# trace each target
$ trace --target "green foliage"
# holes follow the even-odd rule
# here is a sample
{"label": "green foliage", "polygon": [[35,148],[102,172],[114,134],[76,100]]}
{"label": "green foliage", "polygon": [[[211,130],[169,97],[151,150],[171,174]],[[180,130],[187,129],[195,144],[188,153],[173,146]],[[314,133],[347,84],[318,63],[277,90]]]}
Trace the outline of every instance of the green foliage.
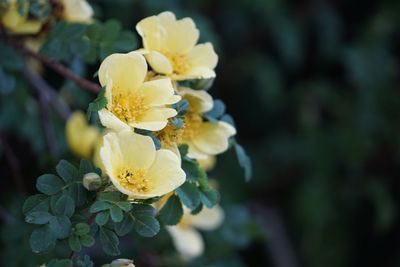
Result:
{"label": "green foliage", "polygon": [[89,120],[90,118],[92,113],[97,112],[99,111],[107,106],[107,100],[105,96],[105,88],[102,88],[102,89],[97,97],[94,101],[89,104],[87,111],[87,116]]}
{"label": "green foliage", "polygon": [[165,204],[160,211],[159,216],[162,222],[167,225],[175,225],[179,222],[182,217],[183,213],[183,209],[180,200],[177,195],[171,195]]}

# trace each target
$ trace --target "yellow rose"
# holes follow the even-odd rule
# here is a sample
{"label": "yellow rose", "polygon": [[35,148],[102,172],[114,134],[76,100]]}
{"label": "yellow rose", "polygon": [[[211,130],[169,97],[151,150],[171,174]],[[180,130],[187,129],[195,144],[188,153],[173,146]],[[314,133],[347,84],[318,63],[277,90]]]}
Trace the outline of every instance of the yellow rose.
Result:
{"label": "yellow rose", "polygon": [[229,146],[229,138],[236,134],[236,129],[228,123],[221,121],[214,122],[205,121],[202,114],[212,109],[213,105],[213,98],[205,91],[194,90],[186,87],[179,87],[178,92],[183,98],[188,100],[189,104],[189,109],[184,119],[185,121],[183,128],[177,130],[173,125],[169,125],[155,135],[160,139],[162,147],[169,149],[179,154],[177,147],[181,144],[186,144],[189,146],[188,157],[195,159],[207,159],[207,157],[217,155],[227,150]]}
{"label": "yellow rose", "polygon": [[178,188],[185,180],[186,174],[181,168],[181,163],[178,157],[171,151],[162,149],[156,150],[153,142],[150,137],[137,134],[129,130],[117,133],[113,132],[105,135],[103,146],[100,151],[100,155],[108,176],[116,188],[121,192],[133,198],[140,199],[145,199],[166,194]]}
{"label": "yellow rose", "polygon": [[102,63],[99,69],[99,80],[101,85],[106,87],[106,97],[108,102],[107,107],[99,111],[99,116],[101,121],[104,126],[115,131],[119,131],[127,129],[136,128],[154,131],[162,130],[167,124],[168,119],[176,115],[176,110],[167,106],[179,101],[181,97],[175,94],[170,79],[166,78],[149,81],[145,81],[147,70],[147,65],[143,56],[135,51],[127,54],[113,54],[107,57]]}
{"label": "yellow rose", "polygon": [[99,129],[95,127],[88,124],[85,114],[81,111],[75,111],[69,118],[66,124],[66,134],[67,142],[72,152],[78,156],[84,158],[88,159],[91,157],[95,143],[96,143],[100,135]]}
{"label": "yellow rose", "polygon": [[206,78],[212,78],[216,76],[214,70],[218,61],[218,57],[213,48],[212,43],[196,44],[199,38],[199,32],[195,24],[191,18],[185,18],[177,21],[174,14],[170,12],[164,12],[156,16],[152,16],[144,19],[139,22],[136,27],[137,32],[141,35],[143,42],[144,49],[142,51],[153,70],[159,73],[165,74],[169,76],[174,80],[180,80]]}
{"label": "yellow rose", "polygon": [[202,211],[199,214],[195,215],[190,214],[190,210],[184,208],[184,214],[180,222],[175,226],[167,226],[166,229],[170,233],[173,242],[176,248],[181,255],[186,259],[191,259],[201,255],[204,251],[204,243],[203,239],[201,235],[197,229],[208,231],[214,230],[218,228],[222,223],[224,218],[224,214],[222,208],[217,205],[210,209],[204,207]]}
{"label": "yellow rose", "polygon": [[27,2],[24,3],[23,7],[25,15],[23,17],[18,11],[17,0],[8,0],[8,7],[4,13],[1,18],[1,22],[6,29],[11,33],[18,34],[35,34],[39,32],[42,26],[42,22],[36,20],[32,20],[28,19],[28,15],[29,3]]}
{"label": "yellow rose", "polygon": [[73,23],[89,23],[92,21],[93,11],[92,7],[89,4],[86,0],[61,0],[61,3],[63,7],[63,10],[62,17],[65,21]]}

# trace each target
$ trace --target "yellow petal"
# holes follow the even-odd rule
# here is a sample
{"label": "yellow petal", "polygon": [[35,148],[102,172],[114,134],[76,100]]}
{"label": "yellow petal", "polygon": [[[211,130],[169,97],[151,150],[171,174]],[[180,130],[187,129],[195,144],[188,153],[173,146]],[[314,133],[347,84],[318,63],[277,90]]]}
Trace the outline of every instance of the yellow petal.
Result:
{"label": "yellow petal", "polygon": [[144,80],[147,73],[147,65],[143,55],[137,52],[131,52],[127,54],[122,54],[116,53],[109,56],[102,62],[98,72],[100,84],[104,87],[107,83],[107,80],[111,79],[113,84],[113,91],[128,92],[126,91],[134,92],[140,87]]}
{"label": "yellow petal", "polygon": [[205,171],[209,171],[213,169],[216,163],[216,157],[214,156],[208,156],[204,159],[199,159],[197,160],[201,168],[205,170]]}
{"label": "yellow petal", "polygon": [[83,112],[79,111],[75,111],[69,118],[66,124],[66,135],[68,144],[72,152],[80,157],[88,159],[91,155],[96,141],[100,134],[97,128],[89,125]]}
{"label": "yellow petal", "polygon": [[155,196],[160,196],[170,192],[174,190],[184,183],[186,176],[185,172],[181,168],[181,162],[177,155],[170,151],[165,149],[161,149],[156,152],[156,156],[155,160],[152,165],[148,171],[147,176],[153,186],[153,188],[149,193]]}
{"label": "yellow petal", "polygon": [[216,67],[218,60],[218,56],[215,52],[212,44],[210,43],[205,43],[203,44],[199,44],[194,47],[187,55],[189,60],[191,64],[194,68],[199,67],[206,67],[210,69],[214,69]]}
{"label": "yellow petal", "polygon": [[166,229],[170,234],[175,247],[180,254],[186,259],[191,259],[200,256],[204,251],[204,242],[202,237],[198,231],[191,227],[184,228],[176,226],[167,226]]}
{"label": "yellow petal", "polygon": [[210,209],[205,207],[203,208],[201,212],[196,215],[191,215],[190,218],[190,224],[196,228],[199,229],[209,231],[214,230],[219,227],[222,223],[224,219],[224,213],[222,209],[219,205],[217,205]]}
{"label": "yellow petal", "polygon": [[174,104],[180,100],[180,96],[174,96],[175,92],[170,79],[157,79],[159,80],[154,80],[143,83],[142,87],[139,89],[142,93],[144,97],[144,102],[146,106],[153,107],[168,105]]}
{"label": "yellow petal", "polygon": [[86,0],[62,0],[63,12],[63,19],[68,22],[75,23],[90,23],[92,19],[93,13],[94,13],[92,8]]}
{"label": "yellow petal", "polygon": [[158,73],[164,74],[168,74],[172,73],[173,69],[173,68],[169,60],[164,55],[159,52],[155,51],[150,51],[144,55],[147,61],[153,70]]}
{"label": "yellow petal", "polygon": [[175,16],[172,12],[164,12],[156,16],[152,16],[144,19],[137,24],[136,28],[139,34],[141,35],[145,49],[150,50],[156,50],[158,51],[165,50],[169,52],[184,54],[188,53],[194,46],[197,42],[199,37],[199,32],[192,19],[188,18],[177,20]]}
{"label": "yellow petal", "polygon": [[213,105],[213,100],[210,94],[203,90],[194,90],[187,87],[179,87],[178,89],[178,93],[188,100],[189,104],[189,109],[194,112],[199,113],[204,113],[212,109]]}
{"label": "yellow petal", "polygon": [[201,125],[196,136],[192,140],[193,143],[198,150],[206,154],[211,155],[216,155],[221,153],[227,150],[229,145],[228,141],[229,137],[233,136],[236,132],[235,128],[224,122],[220,121],[216,123],[206,122]]}
{"label": "yellow petal", "polygon": [[187,142],[188,148],[188,152],[187,156],[190,158],[195,159],[206,159],[209,155],[205,153],[198,149],[196,145],[192,144],[194,143],[189,141]]}
{"label": "yellow petal", "polygon": [[[41,27],[42,27],[42,23],[39,21],[28,20],[26,17],[22,17],[19,13],[16,6],[15,2],[12,2],[7,10],[2,17],[1,20],[4,27],[12,33],[19,34],[34,34],[40,31]],[[28,6],[25,7],[28,8]]]}
{"label": "yellow petal", "polygon": [[100,121],[103,126],[117,132],[125,130],[129,130],[131,129],[130,126],[121,121],[121,120],[112,113],[106,109],[102,109],[98,112]]}
{"label": "yellow petal", "polygon": [[136,128],[148,130],[153,131],[157,131],[161,130],[166,126],[168,122],[168,118],[174,117],[177,113],[175,109],[169,108],[153,107],[146,111],[138,122],[130,123],[130,126]]}

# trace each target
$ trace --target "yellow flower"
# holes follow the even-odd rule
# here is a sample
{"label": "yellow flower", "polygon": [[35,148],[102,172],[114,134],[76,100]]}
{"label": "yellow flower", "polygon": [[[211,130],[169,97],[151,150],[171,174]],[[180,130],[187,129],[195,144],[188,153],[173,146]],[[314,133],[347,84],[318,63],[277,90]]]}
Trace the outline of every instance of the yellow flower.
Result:
{"label": "yellow flower", "polygon": [[199,38],[199,32],[195,24],[191,18],[185,18],[177,21],[174,14],[170,12],[163,12],[156,16],[149,17],[142,20],[137,24],[136,29],[142,38],[144,48],[143,52],[147,60],[151,66],[156,72],[168,75],[174,80],[179,80],[205,78],[211,78],[215,77],[214,69],[218,61],[218,57],[213,48],[212,43],[196,44]]}
{"label": "yellow flower", "polygon": [[29,3],[27,2],[24,3],[23,7],[25,15],[23,17],[18,11],[17,0],[8,0],[8,7],[4,13],[1,18],[1,22],[6,29],[10,32],[16,34],[35,34],[39,32],[42,26],[42,22],[36,20],[32,20],[28,19],[28,15]]}
{"label": "yellow flower", "polygon": [[66,124],[66,134],[67,142],[72,152],[78,156],[84,158],[90,158],[92,154],[94,146],[96,142],[100,135],[98,128],[89,125],[86,119],[85,114],[81,111],[75,111],[69,118]]}
{"label": "yellow flower", "polygon": [[197,229],[208,231],[214,230],[220,226],[223,221],[224,217],[223,211],[221,207],[217,205],[210,209],[204,207],[202,211],[199,214],[195,215],[190,214],[190,210],[186,209],[184,210],[184,214],[180,222],[175,226],[167,226],[166,229],[170,233],[173,242],[175,246],[178,251],[184,258],[189,260],[196,257],[201,255],[204,251],[204,242],[202,237]]}
{"label": "yellow flower", "polygon": [[65,21],[73,23],[89,23],[92,21],[93,11],[92,7],[89,4],[86,0],[61,0],[61,3],[63,7],[63,10],[62,17]]}
{"label": "yellow flower", "polygon": [[99,152],[107,173],[115,187],[121,192],[131,197],[138,199],[145,199],[157,196],[161,196],[174,190],[180,186],[185,180],[185,173],[181,168],[181,163],[178,157],[171,151],[162,149],[156,150],[153,142],[150,137],[137,134],[128,130],[117,133],[113,132],[105,135],[103,146]]}
{"label": "yellow flower", "polygon": [[229,146],[229,138],[237,133],[236,132],[235,128],[226,122],[220,121],[215,122],[205,121],[202,116],[202,114],[212,109],[213,105],[213,101],[211,96],[207,92],[190,89],[191,88],[180,87],[177,92],[182,95],[183,98],[188,100],[189,104],[189,109],[185,117],[185,123],[183,128],[177,129],[171,125],[169,125],[155,135],[160,139],[163,148],[169,149],[175,152],[179,144],[186,144],[189,146],[188,157],[196,159],[206,159],[207,157],[217,155],[227,150]]}
{"label": "yellow flower", "polygon": [[99,70],[99,80],[101,85],[106,87],[107,108],[100,110],[99,115],[101,121],[104,126],[115,131],[120,131],[126,129],[136,128],[154,131],[160,130],[166,126],[169,119],[177,114],[176,110],[166,106],[176,103],[182,98],[175,94],[170,79],[166,78],[149,81],[145,81],[147,70],[147,65],[143,56],[135,51],[127,54],[113,54],[107,57],[102,63]]}

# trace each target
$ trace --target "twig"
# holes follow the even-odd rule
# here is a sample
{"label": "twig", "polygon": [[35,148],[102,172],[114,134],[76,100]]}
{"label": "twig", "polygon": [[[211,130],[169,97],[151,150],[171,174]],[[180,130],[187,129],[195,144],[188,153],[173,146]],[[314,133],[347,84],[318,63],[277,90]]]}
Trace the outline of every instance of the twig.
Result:
{"label": "twig", "polygon": [[25,55],[30,57],[40,62],[68,79],[72,80],[77,85],[82,88],[94,93],[100,93],[101,87],[97,84],[81,77],[77,75],[68,68],[63,65],[57,61],[46,57],[31,50],[25,47],[23,43],[18,39],[8,36],[5,32],[0,29],[0,35],[7,43],[11,45]]}
{"label": "twig", "polygon": [[63,99],[59,97],[53,88],[42,78],[27,67],[26,66],[21,70],[24,76],[32,86],[38,93],[38,94],[42,96],[47,103],[52,106],[63,119],[67,120],[71,113],[71,111],[67,104],[63,100]]}
{"label": "twig", "polygon": [[5,139],[3,135],[0,134],[0,144],[3,146],[6,159],[7,160],[11,170],[12,177],[16,186],[18,192],[24,195],[25,195],[27,191],[25,186],[24,181],[20,172],[20,165],[18,160],[13,151]]}

